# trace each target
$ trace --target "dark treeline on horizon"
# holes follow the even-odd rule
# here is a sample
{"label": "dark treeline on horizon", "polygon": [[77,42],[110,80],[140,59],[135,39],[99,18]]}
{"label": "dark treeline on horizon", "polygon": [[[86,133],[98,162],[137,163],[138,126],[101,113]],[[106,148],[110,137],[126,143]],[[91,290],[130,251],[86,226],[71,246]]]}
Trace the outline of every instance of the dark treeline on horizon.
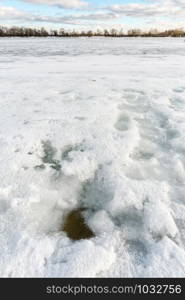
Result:
{"label": "dark treeline on horizon", "polygon": [[181,28],[167,30],[163,31],[159,31],[156,29],[152,29],[148,31],[143,31],[139,29],[131,29],[124,33],[123,29],[118,30],[113,28],[109,30],[107,29],[102,30],[98,29],[95,31],[87,30],[89,31],[77,31],[73,30],[71,31],[63,29],[47,31],[45,28],[32,28],[18,27],[14,26],[10,28],[4,26],[0,26],[0,37],[95,37],[93,36],[104,37],[185,37],[185,30]]}

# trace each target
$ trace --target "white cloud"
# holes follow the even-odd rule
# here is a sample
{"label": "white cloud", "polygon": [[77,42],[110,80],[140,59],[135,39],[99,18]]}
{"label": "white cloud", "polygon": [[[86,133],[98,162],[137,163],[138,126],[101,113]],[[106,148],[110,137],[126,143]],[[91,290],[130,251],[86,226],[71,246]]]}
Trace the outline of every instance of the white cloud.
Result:
{"label": "white cloud", "polygon": [[96,13],[98,14],[80,15],[73,15],[57,17],[45,16],[35,16],[31,19],[37,22],[56,23],[61,24],[65,24],[80,25],[84,24],[84,26],[86,22],[95,21],[106,21],[114,19],[117,17],[115,14],[111,13],[106,14],[100,13]]}
{"label": "white cloud", "polygon": [[110,12],[107,13],[77,14],[65,16],[43,16],[26,12],[24,11],[17,10],[16,8],[12,7],[6,7],[0,6],[0,16],[2,20],[8,20],[33,22],[47,23],[64,24],[70,24],[77,25],[85,23],[91,21],[106,21],[115,19],[118,17],[116,13]]}
{"label": "white cloud", "polygon": [[53,6],[57,6],[62,8],[71,9],[76,9],[87,8],[89,6],[88,2],[81,0],[23,0],[21,1],[28,2],[36,4],[44,4]]}
{"label": "white cloud", "polygon": [[5,20],[10,19],[21,19],[21,18],[26,16],[26,13],[23,12],[16,9],[17,8],[11,7],[0,6],[0,18]]}
{"label": "white cloud", "polygon": [[185,11],[183,10],[185,7],[185,0],[150,0],[149,3],[145,4],[137,3],[118,5],[112,5],[105,8],[113,12],[119,13],[121,15],[135,17],[145,17],[145,18],[157,16],[163,16],[167,17],[178,16],[185,16]]}

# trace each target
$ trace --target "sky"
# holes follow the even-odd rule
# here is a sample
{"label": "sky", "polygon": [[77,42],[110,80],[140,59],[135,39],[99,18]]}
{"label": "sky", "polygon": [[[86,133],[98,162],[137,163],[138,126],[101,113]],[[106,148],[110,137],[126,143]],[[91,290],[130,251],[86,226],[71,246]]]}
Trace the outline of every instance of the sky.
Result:
{"label": "sky", "polygon": [[122,28],[126,30],[135,28],[148,29],[157,28],[157,29],[180,28],[185,28],[185,0],[0,0],[0,25],[7,26],[27,26],[34,27],[57,28],[83,29],[110,28]]}

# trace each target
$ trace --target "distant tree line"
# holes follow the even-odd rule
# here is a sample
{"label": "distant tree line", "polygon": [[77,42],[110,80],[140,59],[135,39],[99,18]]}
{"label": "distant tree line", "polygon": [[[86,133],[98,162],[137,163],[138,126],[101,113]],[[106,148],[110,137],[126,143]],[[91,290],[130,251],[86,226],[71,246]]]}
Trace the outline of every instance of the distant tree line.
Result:
{"label": "distant tree line", "polygon": [[157,29],[152,29],[147,31],[143,31],[139,29],[131,29],[124,33],[123,29],[115,29],[113,28],[109,30],[107,29],[102,30],[98,29],[95,31],[90,30],[86,31],[68,30],[63,29],[56,30],[58,29],[48,31],[44,28],[32,28],[18,27],[14,26],[10,28],[4,26],[0,26],[0,37],[92,37],[96,36],[109,37],[185,37],[185,30],[181,28],[174,29],[162,31],[158,31]]}

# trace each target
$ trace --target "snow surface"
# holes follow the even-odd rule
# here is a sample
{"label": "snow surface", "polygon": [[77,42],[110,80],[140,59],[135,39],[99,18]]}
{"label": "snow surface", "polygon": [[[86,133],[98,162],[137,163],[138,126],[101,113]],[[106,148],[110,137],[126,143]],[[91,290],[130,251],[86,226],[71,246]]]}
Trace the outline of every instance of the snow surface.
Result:
{"label": "snow surface", "polygon": [[[0,211],[0,277],[7,277],[174,277],[185,276],[185,46],[184,39],[158,38],[132,38],[116,39],[108,38],[50,39],[36,39],[2,38],[0,42]],[[84,206],[88,209],[84,213],[85,220],[96,236],[89,240],[71,241],[61,229],[66,216],[71,210]]]}

